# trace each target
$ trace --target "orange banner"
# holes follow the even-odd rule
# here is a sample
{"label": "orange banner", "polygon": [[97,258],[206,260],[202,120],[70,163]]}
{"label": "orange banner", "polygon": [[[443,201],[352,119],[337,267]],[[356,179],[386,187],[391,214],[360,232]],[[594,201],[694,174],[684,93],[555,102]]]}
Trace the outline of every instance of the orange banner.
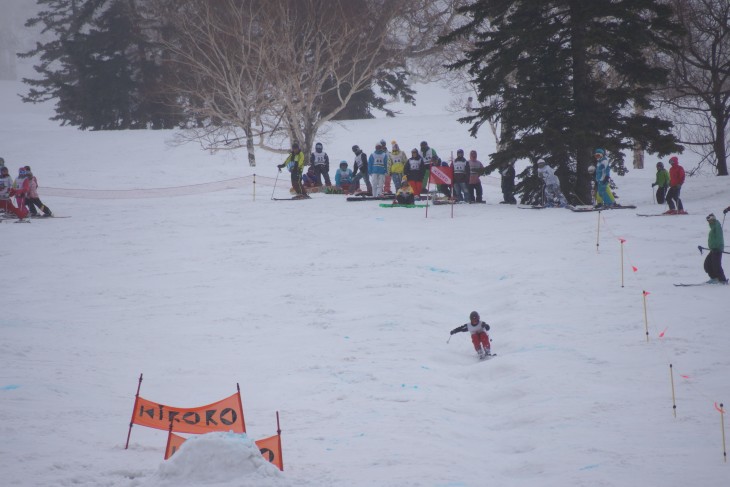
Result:
{"label": "orange banner", "polygon": [[245,426],[240,397],[240,393],[235,393],[229,397],[215,403],[200,407],[192,408],[179,408],[156,403],[145,399],[139,396],[135,402],[135,410],[131,421],[135,424],[163,430],[169,430],[172,421],[174,431],[182,433],[202,434],[215,431],[245,433]]}
{"label": "orange banner", "polygon": [[180,436],[170,432],[168,438],[168,440],[164,459],[166,460],[172,456],[186,440],[186,438]]}
{"label": "orange banner", "polygon": [[[263,457],[278,468],[283,471],[283,461],[281,451],[279,434],[271,437],[256,441],[254,441]],[[165,456],[165,460],[171,457],[187,439],[183,437],[170,432],[169,433]]]}
{"label": "orange banner", "polygon": [[280,440],[280,435],[274,435],[274,436],[260,440],[255,442],[261,453],[265,459],[276,466],[283,471],[283,463]]}

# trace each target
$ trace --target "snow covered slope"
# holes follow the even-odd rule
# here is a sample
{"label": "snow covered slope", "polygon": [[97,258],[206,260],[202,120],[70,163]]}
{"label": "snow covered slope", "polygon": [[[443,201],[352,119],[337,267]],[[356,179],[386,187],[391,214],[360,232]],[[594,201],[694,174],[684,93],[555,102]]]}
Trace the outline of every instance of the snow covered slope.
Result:
{"label": "snow covered slope", "polygon": [[[729,286],[674,287],[672,283],[706,281],[697,245],[706,245],[706,214],[730,206],[728,178],[689,179],[682,192],[689,216],[640,218],[636,214],[664,211],[651,200],[652,168],[616,179],[621,202],[636,204],[639,209],[579,214],[559,209],[528,211],[500,204],[498,179],[485,178],[486,205],[444,206],[421,209],[381,209],[377,203],[347,203],[342,196],[317,194],[309,201],[270,201],[288,195],[287,174],[276,181],[278,156],[259,154],[256,191],[248,178],[236,189],[175,197],[96,199],[43,196],[46,188],[119,190],[178,187],[253,175],[243,153],[206,154],[194,146],[171,147],[172,132],[82,132],[48,122],[48,107],[23,106],[16,98],[20,85],[0,82],[0,153],[15,176],[18,165],[30,164],[39,180],[41,197],[56,214],[72,218],[1,224],[3,280],[0,321],[0,468],[4,485],[23,486],[382,486],[531,486],[729,485],[730,467],[724,462],[719,404],[730,402]],[[193,442],[165,463],[166,432],[134,426],[128,451],[124,447],[139,375],[145,374],[140,395],[156,402],[192,408],[228,397],[240,383],[249,438],[254,440],[276,434],[275,411],[281,415],[284,472],[279,474],[250,458],[250,444],[219,437]],[[333,162],[352,159],[352,144],[371,150],[380,138],[395,139],[405,151],[427,139],[443,156],[459,148],[478,150],[483,161],[494,145],[487,132],[475,140],[443,108],[447,97],[431,89],[431,98],[397,118],[333,124],[321,139]],[[448,331],[465,322],[474,309],[490,324],[496,359],[479,363],[465,333],[449,338]],[[674,418],[669,364],[673,369],[676,407]],[[624,284],[622,288],[620,239],[624,239]]]}

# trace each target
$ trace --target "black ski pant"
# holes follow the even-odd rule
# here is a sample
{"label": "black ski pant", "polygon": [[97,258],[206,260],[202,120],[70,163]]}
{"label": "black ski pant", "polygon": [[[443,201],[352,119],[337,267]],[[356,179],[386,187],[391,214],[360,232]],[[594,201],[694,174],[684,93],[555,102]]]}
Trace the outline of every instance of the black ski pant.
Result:
{"label": "black ski pant", "polygon": [[329,167],[324,164],[315,164],[314,166],[315,174],[316,172],[317,183],[320,187],[322,184],[322,175],[326,186],[331,186],[331,181],[329,175]]}
{"label": "black ski pant", "polygon": [[656,200],[658,204],[664,204],[667,193],[667,187],[665,186],[659,186],[656,192]]}
{"label": "black ski pant", "polygon": [[52,213],[50,209],[42,203],[40,199],[36,197],[37,198],[26,198],[25,203],[32,216],[33,215],[37,215],[37,210],[41,210],[46,216],[50,216]]}
{"label": "black ski pant", "polygon": [[723,255],[721,250],[710,250],[704,262],[704,269],[711,279],[717,279],[721,281],[726,281],[726,277],[723,270],[722,265],[722,255]]}
{"label": "black ski pant", "polygon": [[682,202],[680,198],[681,185],[676,186],[672,186],[669,190],[666,195],[667,204],[669,205],[670,210],[683,210],[683,206]]}
{"label": "black ski pant", "polygon": [[410,205],[415,203],[415,198],[414,194],[401,194],[397,195],[396,200],[399,204]]}
{"label": "black ski pant", "polygon": [[471,200],[474,201],[479,202],[483,201],[483,190],[481,182],[474,184],[468,184],[468,190],[471,196]]}
{"label": "black ski pant", "polygon": [[296,193],[300,195],[304,195],[305,191],[302,182],[302,171],[297,168],[293,168],[291,172],[291,183]]}

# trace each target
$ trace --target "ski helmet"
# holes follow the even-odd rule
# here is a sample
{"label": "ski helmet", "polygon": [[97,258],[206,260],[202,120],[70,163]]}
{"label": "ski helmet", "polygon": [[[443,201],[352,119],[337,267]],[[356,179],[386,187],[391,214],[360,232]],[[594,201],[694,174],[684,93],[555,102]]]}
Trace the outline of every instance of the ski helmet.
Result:
{"label": "ski helmet", "polygon": [[715,215],[712,213],[710,213],[706,218],[707,221],[709,222],[716,219]]}
{"label": "ski helmet", "polygon": [[315,151],[318,152],[322,152],[323,148],[323,145],[319,142],[318,141],[315,145]]}
{"label": "ski helmet", "polygon": [[675,156],[674,156],[669,159],[670,164],[673,165],[678,164],[678,158]]}
{"label": "ski helmet", "polygon": [[656,167],[659,169],[663,169],[664,167],[663,162],[659,161],[658,163],[657,161]]}
{"label": "ski helmet", "polygon": [[605,150],[601,148],[597,148],[596,150],[595,148],[594,155],[606,156],[605,155]]}
{"label": "ski helmet", "polygon": [[543,166],[547,164],[546,160],[544,159],[539,159],[537,163],[539,167],[540,166]]}
{"label": "ski helmet", "polygon": [[464,153],[464,150],[462,149],[458,149],[457,151],[457,155],[462,155],[463,157]]}
{"label": "ski helmet", "polygon": [[341,169],[342,168],[347,168],[348,164],[346,161],[342,160],[339,165]]}
{"label": "ski helmet", "polygon": [[359,146],[357,145],[353,145],[352,147],[352,151],[357,154],[360,150]]}
{"label": "ski helmet", "polygon": [[7,167],[3,166],[1,167],[0,168],[0,172],[4,173],[8,173],[9,171]]}
{"label": "ski helmet", "polygon": [[427,148],[428,146],[428,144],[425,140],[421,142],[420,145],[423,148]]}
{"label": "ski helmet", "polygon": [[417,148],[413,148],[411,152],[413,154],[415,153],[417,156],[419,153],[419,152]]}
{"label": "ski helmet", "polygon": [[291,145],[292,150],[298,150],[300,147],[298,142],[294,141]]}
{"label": "ski helmet", "polygon": [[476,311],[472,311],[469,316],[470,318],[470,320],[479,320],[480,318],[480,316],[478,312]]}

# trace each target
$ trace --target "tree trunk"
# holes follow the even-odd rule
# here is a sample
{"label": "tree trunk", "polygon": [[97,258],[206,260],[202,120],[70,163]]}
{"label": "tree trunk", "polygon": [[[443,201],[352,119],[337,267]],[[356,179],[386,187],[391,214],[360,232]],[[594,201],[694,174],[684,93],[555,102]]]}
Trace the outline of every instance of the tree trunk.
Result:
{"label": "tree trunk", "polygon": [[[633,169],[644,169],[644,156],[645,154],[643,144],[637,141],[635,141],[633,145]],[[635,115],[639,116],[643,116],[645,111],[642,106],[635,106],[634,111]]]}
{"label": "tree trunk", "polygon": [[717,161],[717,176],[728,176],[726,144],[726,131],[727,119],[723,118],[723,119],[718,118],[716,121],[716,130],[714,146],[714,150]]}
{"label": "tree trunk", "polygon": [[574,192],[578,204],[589,204],[591,200],[591,185],[592,177],[588,170],[592,162],[590,142],[586,136],[591,126],[589,118],[591,114],[589,86],[589,70],[586,55],[586,37],[585,28],[587,17],[583,0],[573,0],[569,2],[571,15],[571,55],[573,62],[573,93],[575,104],[575,110],[573,130],[576,163],[576,180]]}

